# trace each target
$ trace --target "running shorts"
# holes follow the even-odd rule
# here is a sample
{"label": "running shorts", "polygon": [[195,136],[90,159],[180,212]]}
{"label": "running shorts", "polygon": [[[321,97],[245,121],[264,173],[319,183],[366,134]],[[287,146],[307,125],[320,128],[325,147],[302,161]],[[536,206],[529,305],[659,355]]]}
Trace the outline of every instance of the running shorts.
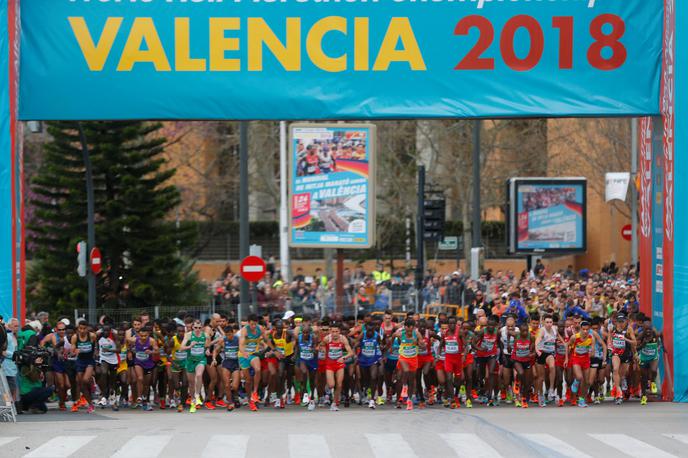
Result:
{"label": "running shorts", "polygon": [[444,366],[445,360],[437,360],[435,363],[435,370],[438,371],[444,371]]}
{"label": "running shorts", "polygon": [[447,354],[446,356],[445,354],[444,369],[445,372],[454,374],[456,376],[462,375],[463,369],[463,359],[461,354],[455,355]]}
{"label": "running shorts", "polygon": [[502,366],[506,369],[513,369],[513,360],[511,359],[511,355],[509,354],[502,353],[500,356],[500,362]]}
{"label": "running shorts", "polygon": [[278,362],[276,358],[270,357],[262,359],[261,360],[261,369],[265,371],[266,370],[268,370],[269,366],[270,365],[274,365],[272,366],[276,367]]}
{"label": "running shorts", "polygon": [[421,367],[428,363],[432,364],[434,362],[434,358],[431,354],[427,354],[425,355],[419,355],[418,357],[418,361],[419,367]]}
{"label": "running shorts", "polygon": [[513,361],[514,365],[515,363],[519,363],[522,366],[523,370],[527,370],[531,368],[532,366],[531,360],[530,359],[527,361]]}
{"label": "running shorts", "polygon": [[206,364],[206,359],[204,356],[202,359],[198,359],[188,358],[186,362],[186,371],[189,373],[194,373],[196,369],[196,367],[200,365],[205,366]]}
{"label": "running shorts", "polygon": [[397,367],[398,359],[387,359],[384,366],[385,372],[389,373],[393,373]]}
{"label": "running shorts", "polygon": [[318,365],[317,372],[320,373],[325,373],[327,368],[326,360],[318,360]]}
{"label": "running shorts", "polygon": [[658,361],[658,358],[650,360],[641,360],[639,363],[639,367],[643,369],[650,369],[653,362]]}
{"label": "running shorts", "polygon": [[345,363],[339,362],[335,360],[327,360],[326,363],[326,371],[329,371],[336,372],[345,368]]}
{"label": "running shorts", "polygon": [[466,355],[464,362],[464,366],[469,366],[473,364],[474,364],[475,360],[474,354],[470,353]]}
{"label": "running shorts", "polygon": [[300,358],[300,363],[301,363],[306,367],[309,372],[314,372],[318,371],[319,367],[318,360],[314,358],[309,360],[301,359]]}
{"label": "running shorts", "polygon": [[413,372],[418,370],[419,363],[418,362],[418,357],[407,358],[400,355],[397,365],[398,370],[403,370],[402,362],[408,365],[409,371]]}
{"label": "running shorts", "polygon": [[588,356],[582,356],[574,355],[570,361],[570,365],[572,368],[575,364],[576,365],[580,366],[582,370],[589,369],[591,366],[591,358]]}
{"label": "running shorts", "polygon": [[495,360],[496,362],[497,356],[495,355],[491,356],[487,356],[483,357],[476,356],[476,361],[480,364],[488,364],[490,361]]}
{"label": "running shorts", "polygon": [[172,372],[178,373],[186,370],[186,361],[188,360],[180,360],[172,359],[170,367]]}
{"label": "running shorts", "polygon": [[602,367],[603,360],[600,358],[590,358],[590,367],[598,369]]}
{"label": "running shorts", "polygon": [[59,373],[61,374],[65,373],[65,368],[64,361],[56,358],[52,360],[52,369],[55,373]]}
{"label": "running shorts", "polygon": [[92,360],[81,360],[77,359],[75,362],[75,368],[77,373],[81,373],[85,372],[86,368],[90,366],[91,367],[95,368],[95,361],[91,359]]}
{"label": "running shorts", "polygon": [[554,353],[550,353],[546,352],[543,351],[537,358],[537,363],[541,365],[545,365],[547,360],[550,356],[554,356]]}
{"label": "running shorts", "polygon": [[360,367],[365,368],[371,367],[379,363],[380,358],[379,357],[375,357],[369,358],[359,357],[358,363]]}
{"label": "running shorts", "polygon": [[[250,369],[252,367],[251,363],[254,359],[258,358],[258,355],[254,354],[252,355],[247,356],[249,357],[239,357],[239,365],[242,370]],[[262,367],[262,360],[261,362],[261,369]]]}
{"label": "running shorts", "polygon": [[222,361],[222,368],[223,368],[232,372],[239,370],[239,363],[238,359],[233,359],[227,358]]}
{"label": "running shorts", "polygon": [[140,367],[143,371],[144,375],[150,375],[156,367],[155,365],[151,367],[144,367],[143,365],[136,363],[135,365],[136,367]]}

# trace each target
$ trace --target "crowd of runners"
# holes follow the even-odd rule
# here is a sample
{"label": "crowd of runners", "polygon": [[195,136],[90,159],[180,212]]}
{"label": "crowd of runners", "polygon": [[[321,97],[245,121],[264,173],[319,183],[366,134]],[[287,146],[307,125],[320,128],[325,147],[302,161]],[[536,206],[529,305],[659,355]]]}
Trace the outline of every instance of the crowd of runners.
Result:
{"label": "crowd of runners", "polygon": [[[658,366],[662,348],[661,335],[653,327],[650,318],[627,305],[618,305],[608,313],[591,313],[569,302],[564,308],[544,302],[528,314],[520,291],[512,291],[505,312],[491,315],[479,308],[468,311],[467,316],[384,313],[336,319],[296,315],[290,311],[273,319],[254,315],[240,323],[220,313],[202,322],[191,316],[153,321],[145,312],[128,323],[113,323],[105,316],[97,326],[81,321],[75,326],[62,319],[39,344],[53,351],[48,380],[55,385],[60,409],[92,411],[96,408],[167,409],[194,413],[197,409],[220,410],[298,407],[312,411],[320,406],[335,411],[355,404],[373,409],[386,405],[408,410],[436,405],[451,409],[506,405],[522,408],[571,405],[581,407],[608,401],[620,404],[632,397],[644,405],[658,392]],[[564,284],[564,299],[575,283],[559,278],[559,291]]]}

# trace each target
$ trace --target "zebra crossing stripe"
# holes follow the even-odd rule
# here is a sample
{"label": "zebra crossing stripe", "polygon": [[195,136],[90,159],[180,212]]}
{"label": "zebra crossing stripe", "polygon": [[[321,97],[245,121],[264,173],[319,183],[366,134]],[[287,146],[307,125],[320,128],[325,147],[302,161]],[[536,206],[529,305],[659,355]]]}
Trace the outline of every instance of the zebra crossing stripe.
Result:
{"label": "zebra crossing stripe", "polygon": [[549,434],[521,434],[520,436],[530,441],[547,448],[567,458],[591,458],[590,455],[584,453],[564,441]]}
{"label": "zebra crossing stripe", "polygon": [[157,457],[173,437],[170,435],[152,435],[150,436],[135,436],[129,440],[126,444],[113,455],[112,458],[150,458]]}
{"label": "zebra crossing stripe", "polygon": [[670,434],[666,433],[662,435],[664,436],[671,439],[679,441],[685,444],[688,444],[688,434]]}
{"label": "zebra crossing stripe", "polygon": [[417,457],[413,450],[400,434],[365,434],[367,440],[376,458],[417,458]]}
{"label": "zebra crossing stripe", "polygon": [[458,434],[440,434],[440,436],[459,457],[474,458],[501,458],[501,455],[490,445],[475,434],[465,433]]}
{"label": "zebra crossing stripe", "polygon": [[216,458],[220,457],[227,458],[243,458],[246,456],[249,437],[248,435],[215,435],[211,437],[202,454],[202,458]]}
{"label": "zebra crossing stripe", "polygon": [[97,437],[95,436],[57,436],[42,445],[26,455],[25,458],[64,458],[68,457]]}
{"label": "zebra crossing stripe", "polygon": [[292,458],[328,458],[331,456],[329,448],[324,436],[313,434],[300,434],[298,435],[289,435],[288,441],[289,445],[289,453]]}
{"label": "zebra crossing stripe", "polygon": [[649,457],[656,458],[676,458],[675,456],[633,437],[623,434],[588,434],[593,438],[623,453],[635,458],[645,458]]}
{"label": "zebra crossing stripe", "polygon": [[10,443],[20,438],[18,437],[0,437],[0,447]]}

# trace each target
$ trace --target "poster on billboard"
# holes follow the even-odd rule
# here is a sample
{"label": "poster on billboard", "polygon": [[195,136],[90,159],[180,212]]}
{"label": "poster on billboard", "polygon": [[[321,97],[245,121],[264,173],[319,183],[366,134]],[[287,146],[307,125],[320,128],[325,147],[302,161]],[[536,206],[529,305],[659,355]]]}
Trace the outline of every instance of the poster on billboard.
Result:
{"label": "poster on billboard", "polygon": [[509,252],[514,253],[541,253],[554,252],[559,253],[582,252],[586,251],[586,178],[511,178],[508,182],[508,238]]}
{"label": "poster on billboard", "polygon": [[376,128],[371,124],[293,124],[290,128],[290,154],[289,219],[290,247],[341,248],[370,248],[375,242],[375,162]]}

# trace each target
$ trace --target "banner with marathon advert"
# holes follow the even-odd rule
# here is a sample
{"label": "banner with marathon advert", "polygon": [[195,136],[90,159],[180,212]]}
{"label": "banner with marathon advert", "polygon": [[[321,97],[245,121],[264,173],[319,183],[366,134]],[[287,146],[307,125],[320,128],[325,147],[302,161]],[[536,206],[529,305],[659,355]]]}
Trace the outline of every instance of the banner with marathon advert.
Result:
{"label": "banner with marathon advert", "polygon": [[290,245],[294,247],[351,248],[368,248],[375,244],[375,169],[374,164],[376,137],[375,125],[370,124],[293,124],[290,129],[290,238]]}
{"label": "banner with marathon advert", "polygon": [[586,250],[586,180],[582,178],[511,178],[509,182],[509,249],[511,253],[581,252]]}

